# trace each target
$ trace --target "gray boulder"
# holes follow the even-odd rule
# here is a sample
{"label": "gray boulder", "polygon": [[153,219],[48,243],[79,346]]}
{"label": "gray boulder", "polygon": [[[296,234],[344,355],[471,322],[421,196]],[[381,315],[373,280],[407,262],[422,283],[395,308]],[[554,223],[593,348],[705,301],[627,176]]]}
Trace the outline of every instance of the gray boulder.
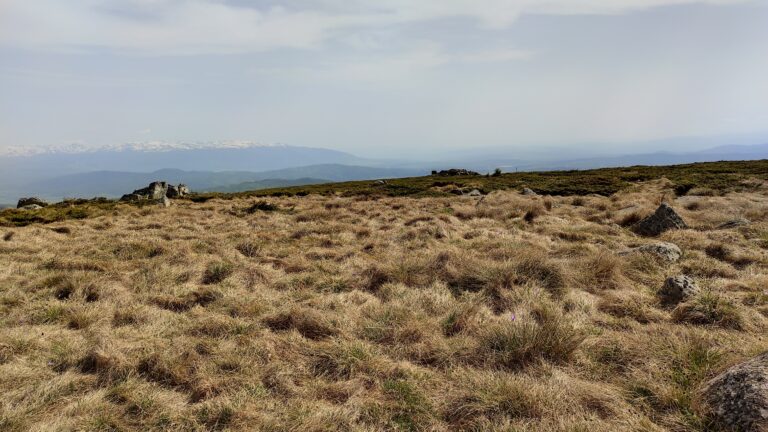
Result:
{"label": "gray boulder", "polygon": [[25,210],[37,210],[43,208],[43,207],[37,204],[30,204],[20,207],[20,209]]}
{"label": "gray boulder", "polygon": [[523,188],[521,193],[524,195],[529,196],[537,196],[538,194],[534,191],[532,189],[525,187],[527,188]]}
{"label": "gray boulder", "polygon": [[46,201],[36,197],[28,197],[24,198],[20,198],[17,204],[17,208],[23,208],[27,206],[34,205],[41,207],[45,207],[50,204]]}
{"label": "gray boulder", "polygon": [[687,224],[683,220],[667,203],[662,203],[655,212],[655,213],[638,222],[632,227],[633,231],[640,235],[652,237],[657,236],[669,230],[676,229],[682,229],[687,228]]}
{"label": "gray boulder", "polygon": [[163,196],[159,201],[158,199],[158,204],[161,208],[162,207],[166,208],[171,206],[171,201],[167,196]]}
{"label": "gray boulder", "polygon": [[664,304],[676,304],[685,301],[699,293],[700,291],[699,287],[693,279],[684,275],[679,275],[667,279],[658,294]]}
{"label": "gray boulder", "polygon": [[739,218],[729,221],[728,221],[718,226],[717,229],[730,229],[748,225],[752,222],[744,218]]}
{"label": "gray boulder", "polygon": [[682,257],[682,251],[678,246],[672,243],[664,242],[657,242],[645,245],[644,245],[619,253],[619,255],[629,255],[635,253],[647,253],[655,255],[671,263],[676,262]]}
{"label": "gray boulder", "polygon": [[754,358],[730,368],[705,384],[699,395],[699,401],[704,415],[715,421],[722,428],[726,430],[750,432],[763,432],[768,431],[768,351]]}

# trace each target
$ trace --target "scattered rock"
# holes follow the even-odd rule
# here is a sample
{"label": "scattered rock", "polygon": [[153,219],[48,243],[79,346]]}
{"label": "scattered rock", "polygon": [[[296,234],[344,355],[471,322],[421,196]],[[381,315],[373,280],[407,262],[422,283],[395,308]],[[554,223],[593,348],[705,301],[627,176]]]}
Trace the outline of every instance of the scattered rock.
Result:
{"label": "scattered rock", "polygon": [[529,188],[525,187],[526,188],[523,188],[521,193],[524,195],[529,196],[536,196],[538,195],[536,192]]}
{"label": "scattered rock", "polygon": [[730,229],[748,225],[752,222],[744,218],[739,218],[724,223],[718,226],[717,229]]}
{"label": "scattered rock", "polygon": [[465,194],[466,196],[477,197],[483,196],[483,193],[477,189],[473,189]]}
{"label": "scattered rock", "polygon": [[658,242],[633,248],[623,252],[620,252],[619,255],[629,255],[635,253],[648,253],[656,255],[669,262],[676,262],[682,257],[682,251],[678,246],[672,243],[664,242]]}
{"label": "scattered rock", "polygon": [[754,358],[730,368],[705,384],[699,395],[701,404],[706,416],[718,423],[723,429],[737,431],[761,432],[768,431],[768,351]]}
{"label": "scattered rock", "polygon": [[25,198],[20,198],[17,204],[17,208],[24,208],[28,206],[35,205],[39,207],[37,208],[45,207],[50,204],[46,201],[36,197],[27,197]]}
{"label": "scattered rock", "polygon": [[478,176],[479,173],[472,171],[464,169],[447,169],[449,170],[432,171],[432,175],[437,176]]}
{"label": "scattered rock", "polygon": [[187,186],[183,184],[179,184],[178,186],[170,185],[162,181],[151,182],[147,187],[135,191],[129,194],[123,195],[120,200],[129,202],[149,200],[150,201],[156,201],[161,204],[162,198],[175,198],[184,196],[190,193]]}
{"label": "scattered rock", "polygon": [[683,220],[667,203],[662,203],[655,212],[654,214],[643,219],[633,226],[633,230],[638,234],[644,236],[657,236],[666,231],[673,229],[680,229],[687,228],[687,224]]}
{"label": "scattered rock", "polygon": [[678,275],[680,276],[669,277],[665,282],[658,294],[659,296],[665,304],[677,304],[688,299],[697,294],[700,290],[698,286],[692,278],[684,275]]}
{"label": "scattered rock", "polygon": [[25,210],[37,210],[43,208],[43,207],[37,204],[30,204],[20,207],[20,209]]}
{"label": "scattered rock", "polygon": [[385,185],[388,183],[384,180],[376,180],[375,182],[374,180],[374,185]]}
{"label": "scattered rock", "polygon": [[171,201],[167,196],[163,196],[159,201],[158,199],[158,205],[166,208],[171,206]]}

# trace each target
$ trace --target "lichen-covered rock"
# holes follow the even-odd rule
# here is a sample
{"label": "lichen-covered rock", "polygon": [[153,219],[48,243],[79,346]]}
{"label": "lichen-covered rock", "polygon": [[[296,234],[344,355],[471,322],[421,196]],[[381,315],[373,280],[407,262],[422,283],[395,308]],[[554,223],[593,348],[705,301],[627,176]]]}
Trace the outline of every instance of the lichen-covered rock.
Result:
{"label": "lichen-covered rock", "polygon": [[654,214],[647,217],[633,226],[633,231],[642,236],[657,236],[669,230],[676,229],[682,229],[687,228],[687,224],[683,220],[667,203],[662,203],[655,212]]}
{"label": "lichen-covered rock", "polygon": [[694,280],[688,276],[683,275],[679,275],[667,279],[658,294],[664,304],[677,304],[687,300],[700,292],[700,289]]}
{"label": "lichen-covered rock", "polygon": [[40,207],[45,207],[50,204],[46,201],[36,197],[27,197],[18,199],[17,208],[24,208],[31,205],[36,205]]}
{"label": "lichen-covered rock", "polygon": [[705,384],[699,395],[700,405],[704,415],[713,420],[726,430],[749,432],[768,432],[768,351],[752,359],[732,367]]}
{"label": "lichen-covered rock", "polygon": [[655,255],[671,263],[676,262],[682,257],[682,251],[678,246],[672,243],[664,242],[657,242],[645,245],[644,245],[619,253],[619,255],[629,255],[635,253],[647,253]]}

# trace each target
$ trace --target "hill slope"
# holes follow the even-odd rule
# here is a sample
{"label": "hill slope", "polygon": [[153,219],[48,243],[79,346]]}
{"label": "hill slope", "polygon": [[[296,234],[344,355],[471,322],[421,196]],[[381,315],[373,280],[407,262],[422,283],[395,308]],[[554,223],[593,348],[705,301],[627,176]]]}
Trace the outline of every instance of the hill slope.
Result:
{"label": "hill slope", "polygon": [[[3,430],[393,430],[692,431],[714,430],[711,414],[699,404],[698,389],[723,368],[768,349],[768,297],[764,291],[768,278],[768,187],[754,180],[737,192],[710,189],[710,195],[675,196],[675,186],[667,179],[635,181],[611,196],[525,196],[514,190],[498,190],[484,199],[446,194],[420,198],[379,195],[253,197],[231,195],[202,204],[179,199],[169,208],[107,203],[84,220],[64,220],[48,226],[0,228],[0,422]],[[624,226],[653,211],[664,195],[691,228],[664,233],[659,239],[640,238]],[[701,289],[677,305],[665,304],[657,294],[668,276],[682,274],[692,277]],[[678,262],[630,249],[660,241],[675,243],[683,252]],[[752,220],[748,226],[717,230],[719,224],[740,217]],[[586,190],[604,185],[577,184],[567,188]]]}

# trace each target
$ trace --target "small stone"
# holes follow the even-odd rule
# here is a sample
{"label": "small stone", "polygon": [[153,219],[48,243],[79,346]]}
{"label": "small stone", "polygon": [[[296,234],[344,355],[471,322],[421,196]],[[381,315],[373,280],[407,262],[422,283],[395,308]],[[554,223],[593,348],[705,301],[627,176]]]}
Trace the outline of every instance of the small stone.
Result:
{"label": "small stone", "polygon": [[699,293],[700,289],[693,279],[684,275],[679,275],[667,279],[658,294],[662,301],[666,304],[676,304],[685,301]]}
{"label": "small stone", "polygon": [[671,263],[677,262],[682,257],[682,251],[678,246],[672,243],[664,242],[657,242],[633,248],[623,252],[620,252],[619,255],[629,255],[635,253],[649,253],[657,256]]}
{"label": "small stone", "polygon": [[633,230],[638,234],[644,236],[657,236],[669,230],[676,229],[682,229],[687,228],[687,224],[683,220],[667,203],[662,203],[655,212],[654,214],[647,217],[633,226]]}
{"label": "small stone", "polygon": [[717,229],[730,229],[748,225],[752,222],[748,220],[743,218],[739,218],[724,223],[718,226]]}
{"label": "small stone", "polygon": [[483,196],[482,192],[477,189],[474,189],[467,193],[466,194],[467,196],[476,197]]}

